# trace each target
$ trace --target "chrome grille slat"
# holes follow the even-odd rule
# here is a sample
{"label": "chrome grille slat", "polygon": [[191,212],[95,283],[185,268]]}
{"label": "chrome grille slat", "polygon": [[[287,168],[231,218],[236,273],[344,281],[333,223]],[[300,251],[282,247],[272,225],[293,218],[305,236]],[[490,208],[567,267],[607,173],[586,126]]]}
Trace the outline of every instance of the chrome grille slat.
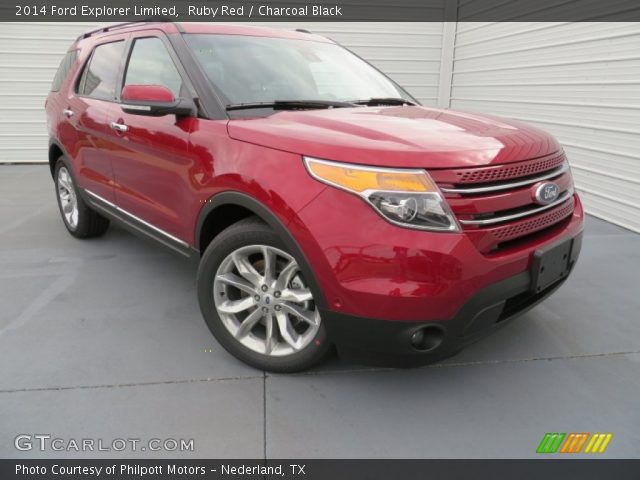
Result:
{"label": "chrome grille slat", "polygon": [[458,220],[462,225],[469,226],[483,226],[506,222],[518,219],[537,214],[555,207],[570,199],[573,195],[575,189],[571,188],[564,192],[557,200],[549,204],[540,206],[539,207],[528,210],[522,212],[484,219],[474,220]]}
{"label": "chrome grille slat", "polygon": [[567,162],[558,168],[540,175],[524,180],[483,187],[461,188],[453,188],[439,187],[445,193],[463,194],[463,195],[488,193],[498,191],[511,189],[533,184],[538,182],[556,177],[563,174],[569,170],[569,166]]}

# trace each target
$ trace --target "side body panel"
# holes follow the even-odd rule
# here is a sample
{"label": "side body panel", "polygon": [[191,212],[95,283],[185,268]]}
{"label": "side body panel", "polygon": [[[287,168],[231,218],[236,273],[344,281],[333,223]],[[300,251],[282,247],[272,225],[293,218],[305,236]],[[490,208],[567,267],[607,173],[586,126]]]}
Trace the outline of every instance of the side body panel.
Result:
{"label": "side body panel", "polygon": [[109,131],[110,151],[114,174],[115,203],[118,207],[182,240],[186,240],[185,233],[189,231],[189,218],[183,214],[192,207],[193,199],[192,175],[196,161],[194,156],[189,150],[189,134],[194,119],[186,118],[177,120],[173,115],[152,118],[124,113],[117,103],[109,110],[109,121],[128,126],[126,132]]}

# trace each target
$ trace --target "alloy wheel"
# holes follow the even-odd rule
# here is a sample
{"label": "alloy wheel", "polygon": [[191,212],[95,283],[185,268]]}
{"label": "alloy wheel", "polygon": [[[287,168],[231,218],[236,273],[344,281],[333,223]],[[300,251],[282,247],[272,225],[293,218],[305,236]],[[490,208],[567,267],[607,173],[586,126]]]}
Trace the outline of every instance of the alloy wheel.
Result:
{"label": "alloy wheel", "polygon": [[304,349],[312,341],[319,329],[321,320],[311,292],[305,282],[297,262],[291,255],[275,247],[264,245],[251,245],[236,249],[222,261],[216,273],[213,289],[216,309],[223,324],[232,336],[240,343],[251,350],[269,356],[287,356]]}
{"label": "alloy wheel", "polygon": [[72,178],[66,167],[62,167],[58,170],[57,185],[61,211],[68,226],[73,230],[77,229],[78,221],[78,202]]}

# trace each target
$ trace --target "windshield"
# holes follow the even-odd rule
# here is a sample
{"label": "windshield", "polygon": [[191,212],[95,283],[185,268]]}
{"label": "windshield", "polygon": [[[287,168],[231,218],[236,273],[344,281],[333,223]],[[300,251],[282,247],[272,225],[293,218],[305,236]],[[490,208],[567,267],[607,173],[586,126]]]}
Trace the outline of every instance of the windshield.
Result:
{"label": "windshield", "polygon": [[186,34],[185,38],[210,80],[224,96],[224,101],[229,105],[249,103],[267,103],[285,100],[303,101],[312,100],[343,102],[374,98],[400,98],[411,99],[408,95],[377,70],[347,50],[335,44],[312,41],[238,35],[200,34]]}

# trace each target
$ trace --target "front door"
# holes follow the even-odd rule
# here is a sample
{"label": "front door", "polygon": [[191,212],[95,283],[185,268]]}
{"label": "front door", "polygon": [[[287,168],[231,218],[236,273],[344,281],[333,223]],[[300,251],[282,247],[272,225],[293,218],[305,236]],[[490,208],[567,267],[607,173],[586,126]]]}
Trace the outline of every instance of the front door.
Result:
{"label": "front door", "polygon": [[[145,223],[157,233],[183,242],[191,236],[191,227],[182,213],[191,209],[194,196],[190,191],[189,172],[193,165],[193,157],[189,152],[189,136],[194,120],[190,118],[178,118],[174,115],[156,117],[128,114],[116,102],[110,112],[110,121],[113,147],[112,160],[116,201],[117,206],[127,214]],[[170,46],[161,36],[151,36],[145,31],[142,36],[132,38],[127,64],[124,71],[122,86],[147,84],[164,86],[171,90],[175,98],[186,95],[184,81],[170,52]]]}

